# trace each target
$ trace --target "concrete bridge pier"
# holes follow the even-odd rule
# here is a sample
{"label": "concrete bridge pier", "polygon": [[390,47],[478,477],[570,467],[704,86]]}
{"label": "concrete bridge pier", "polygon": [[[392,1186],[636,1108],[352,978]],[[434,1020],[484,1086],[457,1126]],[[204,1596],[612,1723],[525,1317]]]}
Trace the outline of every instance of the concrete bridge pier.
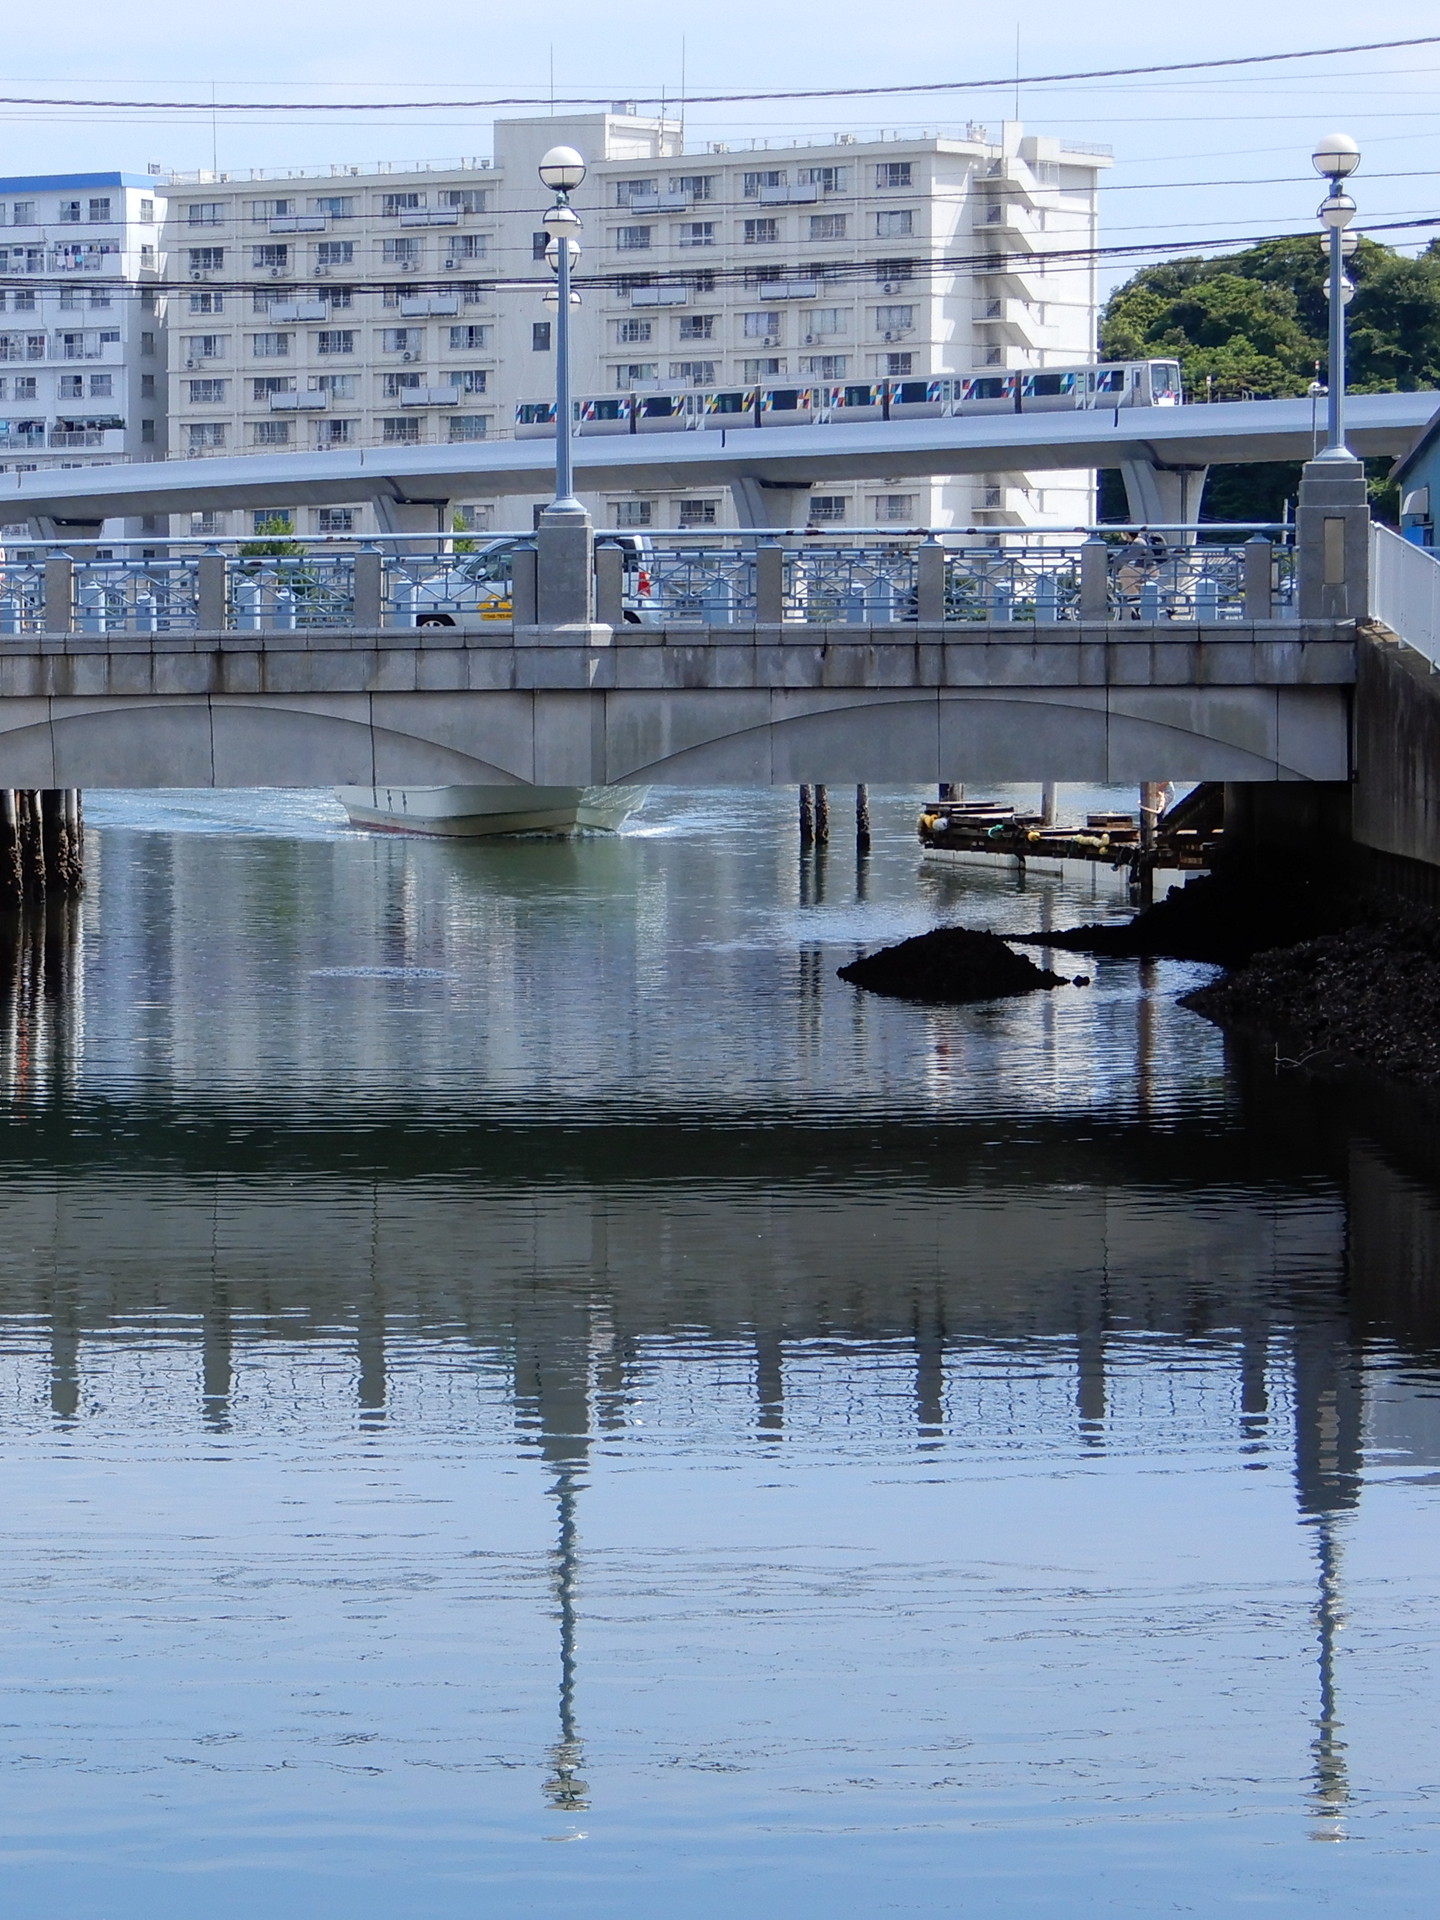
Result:
{"label": "concrete bridge pier", "polygon": [[790,531],[802,531],[808,523],[809,501],[813,483],[809,481],[772,480],[754,477],[745,477],[730,482],[730,489],[739,524],[748,528]]}
{"label": "concrete bridge pier", "polygon": [[1198,519],[1208,467],[1169,465],[1154,455],[1147,460],[1123,460],[1120,466],[1131,520],[1139,524],[1156,525],[1194,524]]}

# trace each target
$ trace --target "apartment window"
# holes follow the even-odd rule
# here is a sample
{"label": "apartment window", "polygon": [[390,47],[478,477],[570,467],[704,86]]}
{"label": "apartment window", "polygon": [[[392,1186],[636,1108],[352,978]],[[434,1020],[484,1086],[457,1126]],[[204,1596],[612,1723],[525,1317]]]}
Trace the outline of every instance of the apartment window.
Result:
{"label": "apartment window", "polygon": [[191,203],[186,210],[186,224],[191,227],[208,227],[222,225],[225,209],[223,203]]}
{"label": "apartment window", "polygon": [[190,519],[190,533],[192,537],[202,537],[222,535],[226,532],[226,515],[222,512],[215,509],[191,513]]}
{"label": "apartment window", "polygon": [[188,311],[192,314],[219,314],[224,312],[224,294],[217,292],[192,290],[188,297]]}
{"label": "apartment window", "polygon": [[308,385],[311,391],[327,394],[333,400],[354,400],[356,393],[357,376],[351,373],[339,374],[326,373],[310,377]]}
{"label": "apartment window", "polygon": [[543,260],[546,256],[550,238],[549,233],[543,230],[532,232],[532,260]]}
{"label": "apartment window", "polygon": [[290,352],[291,334],[284,332],[261,332],[250,335],[252,357],[288,357]]}
{"label": "apartment window", "polygon": [[913,209],[880,210],[875,216],[875,232],[878,239],[910,236],[914,230]]}
{"label": "apartment window", "polygon": [[743,223],[743,240],[745,244],[776,244],[779,238],[779,221],[773,217],[746,218]]}
{"label": "apartment window", "polygon": [[847,370],[848,358],[845,354],[823,354],[819,355],[801,356],[799,363],[799,374],[828,379],[844,379]]}
{"label": "apartment window", "polygon": [[632,363],[616,366],[616,387],[621,391],[636,385],[641,385],[654,382],[658,377],[658,363]]}
{"label": "apartment window", "polygon": [[[184,357],[198,360],[225,357],[225,336],[207,335],[187,336],[183,338]],[[153,353],[153,336],[150,336],[152,343],[151,350]]]}
{"label": "apartment window", "polygon": [[804,184],[817,186],[824,194],[845,192],[848,182],[848,169],[842,166],[827,166],[811,166],[801,170],[799,177]]}
{"label": "apartment window", "polygon": [[291,442],[291,424],[287,419],[254,421],[251,427],[251,436],[252,444],[265,447],[286,446]]}
{"label": "apartment window", "polygon": [[712,270],[689,271],[681,277],[684,284],[697,294],[714,292],[716,283],[716,273]]}
{"label": "apartment window", "polygon": [[290,262],[290,249],[288,243],[264,243],[251,248],[252,268],[256,270],[271,270],[288,271]]}
{"label": "apartment window", "polygon": [[217,405],[225,402],[227,383],[224,379],[208,378],[188,380],[188,399],[191,404],[202,405]]}
{"label": "apartment window", "polygon": [[650,500],[631,499],[612,502],[613,523],[617,528],[632,527],[649,527],[653,522],[654,502]]}
{"label": "apartment window", "polygon": [[354,353],[355,348],[355,331],[351,329],[326,329],[318,332],[316,336],[317,350],[322,355],[342,355]]}
{"label": "apartment window", "polygon": [[456,531],[464,531],[473,532],[487,530],[491,525],[493,517],[493,504],[486,503],[457,506],[454,511],[454,523]]}
{"label": "apartment window", "polygon": [[669,379],[698,387],[714,384],[716,363],[712,360],[683,360],[670,362]]}
{"label": "apartment window", "polygon": [[[156,442],[156,424],[153,418],[148,419],[142,418],[140,425],[140,436],[141,444],[153,446]],[[142,527],[144,522],[142,517]]]}
{"label": "apartment window", "polygon": [[36,224],[35,213],[35,202],[30,200],[13,202],[12,224],[19,226]]}
{"label": "apartment window", "polygon": [[488,373],[482,369],[452,370],[447,379],[450,386],[467,395],[477,395],[486,393],[488,384]]}
{"label": "apartment window", "polygon": [[37,378],[33,376],[16,376],[12,384],[13,396],[16,401],[36,400],[37,395]]}
{"label": "apartment window", "polygon": [[91,223],[108,223],[112,217],[112,200],[108,197],[91,197],[88,202],[88,218]]}
{"label": "apartment window", "polygon": [[211,450],[221,448],[226,444],[227,428],[225,423],[190,423],[187,428],[187,444],[191,450]]}
{"label": "apartment window", "polygon": [[58,398],[63,401],[84,399],[84,375],[61,375],[58,379]]}
{"label": "apartment window", "polygon": [[249,203],[250,218],[254,221],[266,221],[272,218],[290,216],[296,212],[296,202],[288,197],[253,201]]}
{"label": "apartment window", "polygon": [[809,519],[812,524],[832,524],[845,521],[847,514],[847,498],[843,496],[811,494],[809,505]]}
{"label": "apartment window", "polygon": [[418,444],[420,439],[420,420],[415,417],[402,417],[400,418],[383,418],[380,423],[382,432],[382,442],[389,445],[402,444]]}
{"label": "apartment window", "polygon": [[678,337],[681,341],[698,340],[710,340],[714,338],[715,315],[693,315],[680,317],[678,323]]}
{"label": "apartment window", "polygon": [[742,378],[748,382],[756,381],[775,376],[783,376],[786,371],[786,363],[783,357],[749,357],[742,361]]}
{"label": "apartment window", "polygon": [[913,354],[908,351],[887,353],[881,357],[883,364],[881,369],[888,378],[907,377],[913,373]]}
{"label": "apartment window", "polygon": [[[156,350],[154,333],[150,331],[142,331],[140,335],[140,351],[142,357],[153,357]],[[214,357],[218,357],[223,351],[223,347],[217,346]],[[207,336],[213,340],[218,340],[218,336]]]}
{"label": "apartment window", "polygon": [[532,350],[539,352],[549,352],[551,348],[551,329],[552,323],[548,321],[532,322]]}
{"label": "apartment window", "polygon": [[458,290],[465,305],[488,304],[492,290],[478,282],[467,281],[459,284]]}
{"label": "apartment window", "polygon": [[296,389],[296,380],[294,376],[264,376],[253,378],[251,384],[253,401],[264,404],[274,394],[293,393]]}
{"label": "apartment window", "polygon": [[712,247],[715,243],[715,227],[713,222],[706,221],[680,223],[677,230],[678,245],[683,248]]}
{"label": "apartment window", "polygon": [[315,447],[322,449],[348,445],[353,443],[355,422],[349,419],[327,419],[314,422]]}
{"label": "apartment window", "polygon": [[810,215],[808,225],[808,238],[812,241],[834,241],[843,240],[847,237],[848,215],[833,213]]}
{"label": "apartment window", "polygon": [[141,374],[140,383],[140,393],[142,399],[154,399],[156,395],[156,378],[153,373]]}
{"label": "apartment window", "polygon": [[451,237],[448,248],[448,262],[453,265],[485,258],[488,250],[488,237],[483,234],[465,234]]}
{"label": "apartment window", "polygon": [[488,192],[484,188],[446,189],[439,196],[441,206],[456,209],[465,214],[482,214],[487,210]]}
{"label": "apartment window", "polygon": [[757,312],[751,311],[742,314],[742,335],[747,338],[778,338],[782,318],[781,314],[762,311]]}
{"label": "apartment window", "polygon": [[614,336],[618,344],[639,344],[649,342],[653,336],[653,323],[647,319],[624,319],[614,323]]}
{"label": "apartment window", "polygon": [[783,170],[746,171],[743,177],[743,195],[747,198],[758,198],[762,188],[778,188],[787,184],[787,173]]}
{"label": "apartment window", "polygon": [[448,418],[448,438],[451,443],[479,441],[487,437],[489,415],[453,415]]}
{"label": "apartment window", "polygon": [[354,509],[346,507],[323,507],[314,510],[313,522],[315,533],[322,535],[340,535],[353,533],[354,527]]}
{"label": "apartment window", "polygon": [[708,202],[713,199],[716,176],[712,175],[673,176],[669,182],[670,191],[684,194],[690,201],[700,203]]}
{"label": "apartment window", "polygon": [[716,525],[718,514],[718,500],[711,498],[689,498],[678,501],[678,525],[682,529]]}
{"label": "apartment window", "polygon": [[420,244],[415,238],[403,237],[382,240],[382,256],[385,264],[405,266],[418,263],[420,252]]}
{"label": "apartment window", "polygon": [[884,332],[905,331],[912,329],[914,324],[914,310],[912,304],[888,304],[878,306],[875,311],[875,322],[877,330]]}
{"label": "apartment window", "polygon": [[390,328],[382,329],[381,338],[382,350],[386,352],[419,352],[423,346],[423,329],[411,328]]}
{"label": "apartment window", "polygon": [[615,185],[615,203],[619,208],[628,206],[632,197],[645,197],[652,196],[657,192],[658,184],[657,178],[629,179],[617,181]]}
{"label": "apartment window", "polygon": [[874,524],[878,525],[890,522],[913,522],[915,511],[915,498],[914,494],[888,493],[872,496],[870,501]]}
{"label": "apartment window", "polygon": [[908,188],[912,186],[912,162],[907,160],[879,163],[875,168],[875,182],[878,189],[887,189]]}
{"label": "apartment window", "polygon": [[644,225],[636,225],[617,228],[614,233],[614,244],[618,250],[649,250],[651,246],[652,228]]}
{"label": "apartment window", "polygon": [[840,308],[812,309],[802,315],[801,325],[805,333],[815,337],[846,334],[849,330],[849,310]]}
{"label": "apartment window", "polygon": [[317,290],[317,297],[328,304],[332,311],[350,309],[354,303],[354,289],[349,287],[336,287]]}
{"label": "apartment window", "polygon": [[421,376],[419,372],[407,371],[389,371],[382,375],[382,389],[384,397],[393,399],[401,397],[405,392],[418,390],[421,384]]}
{"label": "apartment window", "polygon": [[59,223],[66,224],[80,223],[82,214],[82,203],[78,199],[60,201],[58,211]]}
{"label": "apartment window", "polygon": [[389,192],[382,196],[382,213],[389,216],[394,216],[403,212],[420,210],[424,204],[424,195],[418,191]]}
{"label": "apartment window", "polygon": [[451,350],[477,352],[485,350],[488,341],[489,327],[481,325],[460,325],[448,327],[448,345]]}
{"label": "apartment window", "polygon": [[[9,296],[10,305],[15,312],[32,312],[36,310],[36,295],[33,290],[23,289],[14,289]],[[0,313],[5,310],[7,297],[4,289],[0,287]]]}
{"label": "apartment window", "polygon": [[875,262],[875,273],[877,282],[888,289],[892,286],[897,287],[913,280],[915,271],[915,261],[911,258],[892,259],[880,259]]}
{"label": "apartment window", "polygon": [[153,245],[142,244],[140,250],[140,266],[142,270],[155,268],[157,261],[156,251]]}
{"label": "apartment window", "polygon": [[253,510],[251,516],[252,532],[258,535],[271,534],[289,534],[294,532],[294,516],[290,509],[263,508]]}
{"label": "apartment window", "polygon": [[89,395],[92,399],[113,397],[113,376],[108,373],[90,375],[88,385]]}
{"label": "apartment window", "polygon": [[354,242],[349,240],[329,240],[316,243],[315,250],[315,266],[330,269],[336,267],[351,266],[354,258]]}
{"label": "apartment window", "polygon": [[187,250],[188,267],[190,272],[204,272],[222,270],[224,266],[225,252],[223,247],[204,246],[206,247],[192,247]]}
{"label": "apartment window", "polygon": [[311,212],[326,216],[331,219],[348,219],[354,216],[354,198],[349,196],[319,196],[311,199],[309,204]]}

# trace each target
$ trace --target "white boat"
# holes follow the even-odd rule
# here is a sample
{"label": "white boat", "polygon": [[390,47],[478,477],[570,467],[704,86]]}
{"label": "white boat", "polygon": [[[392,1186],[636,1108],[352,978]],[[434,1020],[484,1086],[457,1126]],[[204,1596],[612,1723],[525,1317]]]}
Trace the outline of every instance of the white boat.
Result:
{"label": "white boat", "polygon": [[479,837],[526,833],[567,834],[585,830],[614,830],[644,802],[647,787],[543,787],[518,784],[503,785],[420,787],[341,787],[334,789],[352,824],[366,829],[452,837]]}

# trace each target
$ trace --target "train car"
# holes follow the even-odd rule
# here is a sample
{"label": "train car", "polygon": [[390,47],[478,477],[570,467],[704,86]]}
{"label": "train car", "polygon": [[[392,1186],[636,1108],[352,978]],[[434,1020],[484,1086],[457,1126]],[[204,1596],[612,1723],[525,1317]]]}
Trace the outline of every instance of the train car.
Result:
{"label": "train car", "polygon": [[822,413],[820,389],[787,386],[762,389],[760,395],[759,423],[766,427],[811,425],[817,423]]}
{"label": "train car", "polygon": [[853,424],[885,419],[888,394],[887,382],[882,381],[833,385],[824,388],[823,409],[826,421],[838,424]]}
{"label": "train car", "polygon": [[754,388],[738,388],[708,392],[703,395],[703,412],[698,423],[701,427],[722,429],[746,427],[758,424],[759,389]]}
{"label": "train car", "polygon": [[517,438],[555,437],[556,401],[523,401],[517,405],[515,434]]}
{"label": "train car", "polygon": [[989,372],[961,376],[956,383],[957,392],[952,411],[964,416],[1011,412],[1017,409],[1020,374],[1016,372]]}
{"label": "train car", "polygon": [[888,396],[885,417],[897,420],[945,416],[953,407],[956,382],[949,376],[924,379],[891,380],[888,384]]}
{"label": "train car", "polygon": [[577,432],[583,435],[628,434],[632,431],[632,421],[634,396],[627,392],[581,399],[577,409]]}
{"label": "train car", "polygon": [[677,392],[647,392],[633,395],[633,431],[640,433],[687,431],[696,427],[703,418],[703,394],[686,390]]}

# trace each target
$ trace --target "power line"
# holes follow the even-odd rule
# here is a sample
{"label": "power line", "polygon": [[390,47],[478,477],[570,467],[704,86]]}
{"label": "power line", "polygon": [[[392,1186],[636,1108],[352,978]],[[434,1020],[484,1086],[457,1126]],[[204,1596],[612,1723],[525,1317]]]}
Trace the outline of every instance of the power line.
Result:
{"label": "power line", "polygon": [[[761,101],[874,98],[1016,88],[1236,68],[1440,44],[1439,34],[1387,41],[1111,69],[906,84],[690,94],[686,105],[737,104]],[[252,102],[90,99],[55,97],[0,96],[0,106],[124,108],[135,111],[174,111],[204,113],[365,113],[521,106],[614,107],[614,96],[551,96],[547,93],[458,99],[392,101]],[[660,104],[667,96],[655,93],[633,95],[635,103]]]}

